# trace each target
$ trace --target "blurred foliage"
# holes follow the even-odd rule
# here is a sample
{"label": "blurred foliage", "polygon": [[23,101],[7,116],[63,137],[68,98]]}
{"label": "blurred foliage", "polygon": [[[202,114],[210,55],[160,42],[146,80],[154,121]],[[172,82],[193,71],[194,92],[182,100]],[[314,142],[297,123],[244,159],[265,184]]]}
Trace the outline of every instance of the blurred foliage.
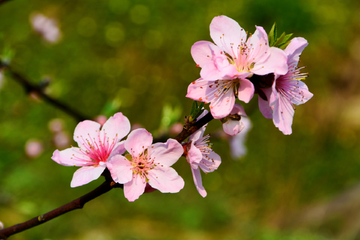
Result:
{"label": "blurred foliage", "polygon": [[[162,194],[158,192],[143,195],[132,204],[125,199],[121,190],[115,189],[87,204],[84,209],[72,212],[42,225],[14,236],[14,239],[185,239],[295,239],[357,239],[360,228],[349,223],[355,221],[360,214],[359,204],[341,218],[311,222],[306,214],[320,215],[311,207],[317,204],[324,205],[349,188],[359,183],[360,175],[359,147],[360,125],[360,71],[360,1],[312,0],[294,1],[276,0],[240,1],[232,0],[216,1],[182,0],[166,1],[162,0],[48,1],[11,0],[0,5],[0,53],[5,53],[13,68],[37,84],[47,77],[51,81],[46,90],[52,96],[93,117],[103,113],[108,117],[117,111],[123,112],[130,120],[154,132],[160,126],[168,126],[163,117],[163,111],[173,112],[172,117],[189,115],[192,101],[185,98],[188,84],[200,76],[190,54],[190,47],[198,40],[210,40],[209,25],[213,17],[222,14],[234,19],[249,32],[253,32],[256,25],[263,26],[268,32],[275,21],[279,32],[293,33],[294,37],[301,36],[310,41],[300,60],[310,75],[306,82],[314,96],[307,104],[297,107],[291,136],[285,136],[274,127],[272,121],[264,118],[258,110],[256,99],[244,106],[254,126],[247,139],[248,155],[236,161],[231,158],[228,141],[214,137],[214,148],[222,157],[222,166],[215,172],[202,177],[209,196],[203,199],[195,189],[189,167],[183,158],[174,166],[187,184],[179,194]],[[59,166],[50,159],[55,148],[53,132],[49,130],[49,122],[57,117],[64,121],[64,130],[70,137],[77,123],[69,116],[38,99],[29,96],[6,74],[0,93],[0,219],[7,227],[51,210],[80,196],[101,184],[102,178],[82,187],[71,189],[69,185],[75,168]],[[56,20],[61,31],[61,39],[55,43],[47,42],[31,28],[30,18],[37,12]],[[25,144],[31,138],[43,142],[44,152],[37,158],[28,158],[24,152]],[[208,127],[208,132],[222,131],[220,122],[212,121]]]}

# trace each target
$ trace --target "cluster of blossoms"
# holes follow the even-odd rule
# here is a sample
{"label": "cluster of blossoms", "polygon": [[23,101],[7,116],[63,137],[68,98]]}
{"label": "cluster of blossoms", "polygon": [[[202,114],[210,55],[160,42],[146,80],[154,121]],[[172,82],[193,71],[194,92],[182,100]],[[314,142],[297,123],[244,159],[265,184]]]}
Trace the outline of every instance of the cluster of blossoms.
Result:
{"label": "cluster of blossoms", "polygon": [[276,127],[285,134],[291,134],[291,128],[295,106],[304,103],[310,99],[313,95],[302,81],[307,75],[300,72],[301,68],[297,67],[301,53],[308,44],[304,38],[299,37],[293,38],[284,50],[269,46],[268,36],[262,27],[256,26],[256,30],[250,37],[237,22],[225,16],[218,16],[213,19],[210,25],[210,35],[214,42],[202,41],[196,42],[191,49],[192,56],[198,67],[201,67],[200,78],[190,84],[188,88],[187,97],[201,102],[210,103],[210,110],[213,117],[224,121],[235,112],[240,112],[240,115],[246,115],[241,106],[235,103],[235,98],[247,103],[253,98],[254,93],[258,93],[260,110],[264,117],[272,119]]}
{"label": "cluster of blossoms", "polygon": [[[72,147],[61,151],[57,150],[53,153],[52,160],[64,166],[81,166],[74,174],[71,183],[71,187],[77,187],[88,183],[100,177],[106,168],[108,169],[114,182],[123,184],[125,197],[130,201],[134,201],[147,190],[156,189],[164,193],[175,193],[180,191],[184,186],[184,181],[171,166],[183,155],[185,156],[191,167],[194,177],[195,184],[200,194],[205,198],[206,192],[202,185],[201,177],[199,167],[205,172],[211,172],[217,169],[221,161],[220,156],[213,152],[209,143],[209,136],[202,137],[206,127],[203,127],[189,138],[189,142],[182,144],[173,139],[168,139],[167,143],[158,143],[152,144],[153,140],[152,134],[142,128],[134,130],[129,134],[131,126],[129,120],[121,113],[117,113],[106,121],[102,127],[99,123],[88,120],[79,123],[75,129],[74,134],[74,139],[77,143],[79,147]],[[184,147],[186,150],[187,154],[184,154]],[[127,136],[126,140],[122,141],[125,136]]]}
{"label": "cluster of blossoms", "polygon": [[[269,46],[268,36],[262,27],[256,27],[255,33],[247,37],[247,33],[233,20],[225,16],[214,17],[210,27],[210,33],[215,44],[207,41],[196,42],[191,49],[191,53],[197,65],[201,67],[200,78],[189,85],[187,96],[192,99],[210,104],[210,111],[213,118],[222,120],[224,132],[232,136],[239,134],[247,124],[242,123],[242,117],[246,117],[245,110],[239,103],[235,103],[236,98],[247,103],[253,98],[254,93],[258,93],[260,110],[265,117],[273,120],[275,125],[285,134],[291,134],[292,119],[294,114],[294,105],[302,104],[312,97],[306,85],[300,80],[306,77],[297,66],[301,52],[307,45],[307,41],[302,38],[293,38],[284,50],[273,46]],[[71,182],[71,187],[81,186],[100,177],[107,168],[114,182],[123,184],[125,197],[130,201],[135,201],[144,192],[156,189],[164,193],[177,193],[184,187],[184,181],[171,166],[183,155],[191,167],[194,183],[201,196],[205,197],[207,193],[202,184],[201,173],[200,169],[206,173],[212,172],[218,168],[221,162],[221,157],[212,150],[208,135],[204,135],[206,124],[190,136],[186,142],[181,143],[173,139],[168,139],[166,143],[153,143],[153,137],[147,130],[140,128],[129,133],[131,128],[129,120],[121,113],[117,113],[106,121],[102,127],[99,123],[88,120],[78,123],[74,133],[74,140],[78,143],[78,147],[72,147],[61,151],[57,150],[53,153],[52,159],[59,164],[67,166],[80,166],[81,168],[76,171]],[[202,106],[192,121],[198,121],[208,113]]]}

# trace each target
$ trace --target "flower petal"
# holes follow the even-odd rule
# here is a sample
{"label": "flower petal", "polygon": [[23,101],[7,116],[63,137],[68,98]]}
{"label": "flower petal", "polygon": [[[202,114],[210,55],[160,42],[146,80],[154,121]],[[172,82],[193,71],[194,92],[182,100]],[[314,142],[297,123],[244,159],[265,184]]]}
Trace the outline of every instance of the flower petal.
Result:
{"label": "flower petal", "polygon": [[152,187],[157,189],[163,193],[175,193],[180,191],[184,186],[184,181],[173,168],[163,165],[165,166],[158,166],[148,172],[148,175],[149,183]]}
{"label": "flower petal", "polygon": [[236,57],[232,48],[233,45],[235,49],[242,44],[241,43],[246,41],[247,36],[245,31],[240,26],[236,21],[226,16],[222,15],[223,16],[214,17],[210,25],[210,35],[213,40],[217,46],[221,47],[222,49],[233,57]]}
{"label": "flower petal", "polygon": [[110,159],[106,164],[106,165],[110,172],[112,177],[115,182],[123,184],[128,182],[132,180],[133,173],[132,168],[130,161],[123,156],[119,155],[116,155]]}
{"label": "flower petal", "polygon": [[287,59],[284,51],[280,49],[275,47],[271,47],[268,51],[268,53],[270,56],[266,58],[262,58],[262,60],[257,62],[256,63],[251,71],[256,74],[259,75],[265,75],[271,73],[282,75],[286,74],[288,70],[288,68]]}
{"label": "flower petal", "polygon": [[182,155],[184,151],[182,145],[177,141],[173,139],[168,139],[166,143],[156,143],[152,145],[151,146],[148,150],[149,150],[149,156],[153,159],[155,163],[160,165],[169,166],[173,165]]}
{"label": "flower petal", "polygon": [[200,170],[198,167],[197,169],[191,168],[192,173],[193,177],[194,183],[199,193],[202,197],[206,197],[207,195],[207,193],[202,184],[202,180]]}
{"label": "flower petal", "polygon": [[279,95],[279,99],[275,102],[274,106],[273,117],[273,121],[276,127],[286,135],[290,135],[292,132],[291,126],[293,121],[294,112],[295,112],[290,102],[286,98],[281,95]]}
{"label": "flower petal", "polygon": [[61,151],[57,150],[55,150],[52,157],[50,158],[59,164],[66,166],[85,166],[92,165],[94,164],[89,157],[80,152],[79,148],[73,147]]}
{"label": "flower petal", "polygon": [[187,154],[186,158],[188,162],[191,166],[194,165],[198,165],[202,159],[203,156],[199,148],[197,148],[194,144],[194,140],[191,144],[191,146]]}
{"label": "flower petal", "polygon": [[94,139],[98,140],[99,134],[100,124],[96,122],[88,120],[87,120],[80,122],[76,127],[74,133],[74,139],[78,144],[79,147],[82,147],[82,145],[87,144],[87,141],[93,142]]}
{"label": "flower petal", "polygon": [[262,27],[258,26],[256,26],[256,31],[248,38],[247,42],[247,46],[253,46],[250,50],[249,55],[248,53],[247,59],[249,59],[254,62],[255,62],[255,66],[257,62],[261,62],[265,60],[269,57],[269,50],[268,37],[265,31]]}
{"label": "flower petal", "polygon": [[[213,61],[213,59],[212,57],[214,52],[210,46],[214,47],[212,48],[214,49],[219,48],[211,42],[207,41],[197,41],[191,48],[191,54],[194,60],[199,66],[199,67],[203,67],[206,64]],[[222,51],[221,50],[220,47],[218,52]]]}
{"label": "flower petal", "polygon": [[71,187],[75,187],[83,185],[88,183],[100,177],[100,176],[103,172],[105,170],[105,166],[95,166],[97,167],[91,166],[86,166],[79,169],[74,173],[71,183]]}
{"label": "flower petal", "polygon": [[221,157],[216,153],[212,151],[208,154],[210,155],[206,158],[203,158],[200,163],[199,166],[205,173],[212,172],[216,170],[219,166],[221,163]]}
{"label": "flower petal", "polygon": [[120,141],[122,142],[119,142],[116,144],[108,158],[109,159],[114,156],[117,155],[121,155],[125,153],[126,152],[125,145],[125,141]]}
{"label": "flower petal", "polygon": [[293,62],[299,62],[299,59],[301,54],[304,49],[308,44],[307,40],[301,37],[296,37],[291,40],[289,44],[285,49],[285,53],[287,56],[288,64],[292,63]]}
{"label": "flower petal", "polygon": [[117,142],[123,138],[129,133],[130,129],[130,123],[127,117],[126,117],[120,112],[118,113],[108,119],[103,126],[101,131],[100,134],[100,139],[107,139],[111,142],[114,142],[113,141]]}
{"label": "flower petal", "polygon": [[240,85],[238,91],[238,99],[247,103],[251,100],[254,94],[255,90],[254,86],[251,81],[250,81],[246,79],[240,79]]}
{"label": "flower petal", "polygon": [[223,128],[224,132],[232,136],[234,136],[238,134],[243,130],[244,126],[242,122],[241,121],[231,120],[228,119],[227,122],[223,123]]}
{"label": "flower petal", "polygon": [[140,175],[136,174],[131,181],[124,184],[124,194],[128,201],[132,202],[139,198],[139,196],[143,194],[146,186],[146,182],[145,179],[141,178]]}
{"label": "flower petal", "polygon": [[[271,88],[267,88],[265,89],[261,89],[264,93],[266,96],[268,100],[267,101],[261,98],[259,94],[258,99],[259,109],[261,113],[262,113],[264,117],[268,119],[272,119],[273,117],[273,110],[271,106],[270,105],[271,101],[269,100],[272,93],[272,89]],[[274,91],[275,94],[278,94],[276,93],[278,92]]]}
{"label": "flower petal", "polygon": [[153,140],[153,138],[151,134],[146,129],[140,128],[131,132],[128,136],[125,142],[125,147],[128,152],[133,156],[139,156],[144,150],[150,146]]}

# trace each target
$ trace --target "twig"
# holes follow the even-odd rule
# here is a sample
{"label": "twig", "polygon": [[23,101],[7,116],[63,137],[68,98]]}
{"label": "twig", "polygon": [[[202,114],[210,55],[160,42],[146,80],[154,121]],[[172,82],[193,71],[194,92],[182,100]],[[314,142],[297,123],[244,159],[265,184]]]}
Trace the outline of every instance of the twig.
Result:
{"label": "twig", "polygon": [[181,133],[180,133],[174,138],[180,143],[203,126],[209,122],[214,119],[210,112],[207,113],[207,114],[198,121],[194,123],[193,123],[188,126],[185,124],[183,129]]}
{"label": "twig", "polygon": [[78,121],[82,121],[90,118],[81,114],[67,105],[51,97],[45,93],[44,92],[42,87],[33,84],[20,74],[15,71],[8,65],[0,61],[0,68],[6,69],[12,75],[13,79],[23,86],[27,94],[32,93],[36,93],[36,94],[47,102],[68,114],[73,117]]}
{"label": "twig", "polygon": [[[86,203],[99,196],[109,191],[114,188],[121,188],[124,186],[121,184],[117,184],[112,181],[111,177],[106,177],[107,180],[97,188],[81,197],[70,202],[60,207],[42,215],[40,215],[25,222],[17,224],[2,230],[0,230],[0,240],[3,240],[14,234],[18,233],[33,227],[37,226],[57,217],[61,215],[76,209],[81,209]],[[108,169],[104,174],[109,175]]]}

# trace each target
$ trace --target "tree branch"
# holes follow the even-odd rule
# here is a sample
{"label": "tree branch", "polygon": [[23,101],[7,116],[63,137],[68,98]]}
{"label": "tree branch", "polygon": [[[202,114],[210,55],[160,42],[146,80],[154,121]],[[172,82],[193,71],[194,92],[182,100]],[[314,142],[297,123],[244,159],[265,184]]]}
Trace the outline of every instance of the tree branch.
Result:
{"label": "tree branch", "polygon": [[42,215],[40,215],[25,222],[11,226],[0,231],[0,240],[3,240],[14,234],[18,233],[33,227],[37,226],[57,217],[61,215],[76,209],[81,209],[86,203],[99,196],[109,191],[114,188],[122,188],[123,186],[122,184],[118,184],[113,182],[110,175],[110,181],[108,175],[110,174],[107,169],[105,173],[106,181],[98,187],[92,191],[86,194],[81,197],[70,202],[60,207]]}
{"label": "tree branch", "polygon": [[194,123],[186,124],[185,124],[183,129],[181,133],[180,133],[175,137],[175,141],[176,140],[180,143],[183,141],[192,134],[198,130],[203,126],[209,122],[214,119],[210,112],[207,113],[207,114],[198,121]]}
{"label": "tree branch", "polygon": [[90,118],[81,114],[67,105],[55,99],[44,93],[43,88],[37,85],[33,84],[20,74],[13,70],[10,66],[5,63],[1,61],[0,62],[0,69],[2,68],[9,71],[13,78],[13,79],[23,86],[24,89],[27,94],[34,92],[35,93],[40,97],[50,104],[54,106],[68,114],[73,117],[79,122]]}

